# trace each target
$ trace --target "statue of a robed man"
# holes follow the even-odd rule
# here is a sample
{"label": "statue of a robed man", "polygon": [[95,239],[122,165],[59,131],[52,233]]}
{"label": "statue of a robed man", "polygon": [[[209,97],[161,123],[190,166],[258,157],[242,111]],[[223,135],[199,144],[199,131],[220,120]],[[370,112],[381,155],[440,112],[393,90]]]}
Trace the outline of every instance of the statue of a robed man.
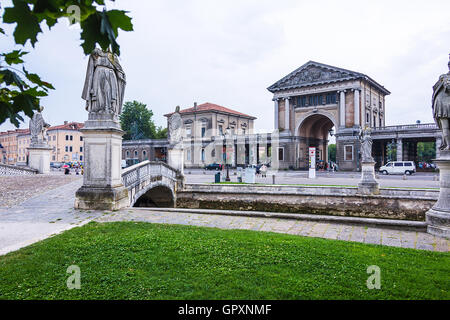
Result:
{"label": "statue of a robed man", "polygon": [[372,143],[373,145],[372,139],[370,134],[370,130],[368,127],[364,127],[366,128],[360,130],[360,134],[361,152],[361,161],[364,162],[373,162],[374,160],[372,156]]}
{"label": "statue of a robed man", "polygon": [[29,126],[31,138],[31,145],[38,145],[47,144],[47,130],[50,126],[49,124],[45,122],[42,115],[43,107],[40,107],[39,111],[34,113],[34,114],[29,123]]}
{"label": "statue of a robed man", "polygon": [[86,102],[86,109],[90,114],[111,114],[115,120],[121,113],[125,87],[126,83],[126,79],[124,71],[119,63],[117,55],[110,52],[105,52],[96,47],[90,55],[86,75],[82,97]]}
{"label": "statue of a robed man", "polygon": [[434,119],[438,126],[442,131],[442,143],[440,147],[441,150],[450,150],[450,86],[450,59],[448,64],[449,72],[440,76],[438,81],[433,87],[432,103],[433,115]]}

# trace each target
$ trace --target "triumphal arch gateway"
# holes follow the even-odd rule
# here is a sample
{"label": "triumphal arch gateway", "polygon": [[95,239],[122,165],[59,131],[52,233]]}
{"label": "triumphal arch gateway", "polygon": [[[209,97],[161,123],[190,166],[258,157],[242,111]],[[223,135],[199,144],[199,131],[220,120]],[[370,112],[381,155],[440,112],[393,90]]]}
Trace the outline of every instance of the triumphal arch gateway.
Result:
{"label": "triumphal arch gateway", "polygon": [[317,160],[328,162],[328,142],[330,135],[335,135],[336,141],[336,160],[340,170],[360,170],[360,151],[359,135],[360,129],[366,127],[376,128],[385,126],[385,96],[391,94],[388,90],[368,76],[360,73],[316,62],[310,61],[267,88],[273,94],[274,108],[274,122],[275,130],[279,129],[279,140],[277,154],[279,168],[307,168],[309,163],[308,152],[308,147],[316,147]]}

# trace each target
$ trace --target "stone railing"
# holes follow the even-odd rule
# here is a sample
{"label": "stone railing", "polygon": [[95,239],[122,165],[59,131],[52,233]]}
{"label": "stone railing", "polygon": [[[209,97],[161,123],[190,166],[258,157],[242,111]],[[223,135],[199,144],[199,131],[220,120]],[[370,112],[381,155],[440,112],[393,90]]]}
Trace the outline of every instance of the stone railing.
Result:
{"label": "stone railing", "polygon": [[164,186],[171,190],[171,191],[175,199],[176,191],[184,186],[184,177],[179,172],[163,162],[157,161],[152,162],[147,160],[127,168],[122,171],[122,179],[124,186],[128,189],[129,205],[131,206],[143,195],[149,190],[157,186]]}
{"label": "stone railing", "polygon": [[428,123],[426,124],[417,124],[403,125],[389,126],[373,128],[371,133],[390,131],[388,132],[394,131],[398,132],[397,131],[424,130],[438,130],[437,124],[433,123]]}
{"label": "stone railing", "polygon": [[122,179],[123,183],[126,188],[131,188],[139,184],[143,181],[151,179],[155,177],[164,177],[174,181],[178,180],[177,179],[177,171],[166,164],[166,163],[158,161],[149,161],[147,160],[134,165],[127,168],[122,171]]}
{"label": "stone railing", "polygon": [[0,164],[0,176],[22,175],[33,175],[38,173],[38,171],[37,170],[26,167],[13,166],[13,165]]}

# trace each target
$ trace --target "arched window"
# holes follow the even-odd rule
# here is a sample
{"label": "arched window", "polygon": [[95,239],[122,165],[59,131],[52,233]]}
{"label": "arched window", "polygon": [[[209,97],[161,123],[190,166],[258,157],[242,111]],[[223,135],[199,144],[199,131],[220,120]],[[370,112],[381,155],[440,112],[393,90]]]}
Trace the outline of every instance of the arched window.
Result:
{"label": "arched window", "polygon": [[134,156],[137,157],[138,157],[138,152],[136,149],[134,152]]}
{"label": "arched window", "polygon": [[129,158],[129,151],[126,151],[126,157]]}

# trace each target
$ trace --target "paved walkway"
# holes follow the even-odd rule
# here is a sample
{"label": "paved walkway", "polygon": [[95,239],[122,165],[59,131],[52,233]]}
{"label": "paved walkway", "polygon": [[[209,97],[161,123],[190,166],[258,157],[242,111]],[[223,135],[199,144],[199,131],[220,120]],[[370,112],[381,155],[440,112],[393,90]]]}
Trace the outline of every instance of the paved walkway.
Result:
{"label": "paved walkway", "polygon": [[142,221],[146,222],[202,226],[226,229],[242,229],[286,233],[296,235],[334,239],[419,249],[449,252],[450,241],[432,236],[424,232],[401,231],[389,229],[348,225],[333,223],[254,217],[230,216],[214,214],[200,214],[181,212],[159,212],[144,208],[130,208],[115,212],[93,211],[83,211],[73,209],[75,193],[82,183],[81,178],[75,181],[37,195],[17,205],[10,207],[0,207],[0,255],[13,251],[61,232],[94,220],[101,222],[118,221]]}
{"label": "paved walkway", "polygon": [[37,195],[17,205],[10,207],[0,207],[0,255],[13,251],[61,232],[86,223],[104,213],[101,212],[84,212],[73,209],[76,190],[82,185],[82,178],[75,181]]}
{"label": "paved walkway", "polygon": [[166,212],[152,211],[151,208],[130,208],[108,214],[96,219],[96,221],[102,222],[123,221],[140,221],[144,222],[189,225],[211,227],[226,229],[241,229],[282,233],[304,236],[324,238],[329,239],[342,240],[407,248],[412,248],[425,250],[446,252],[450,251],[450,241],[442,238],[435,237],[425,232],[403,231],[391,229],[346,225],[342,224],[282,219],[265,218],[255,217],[241,217],[220,215],[200,214],[181,212]]}

